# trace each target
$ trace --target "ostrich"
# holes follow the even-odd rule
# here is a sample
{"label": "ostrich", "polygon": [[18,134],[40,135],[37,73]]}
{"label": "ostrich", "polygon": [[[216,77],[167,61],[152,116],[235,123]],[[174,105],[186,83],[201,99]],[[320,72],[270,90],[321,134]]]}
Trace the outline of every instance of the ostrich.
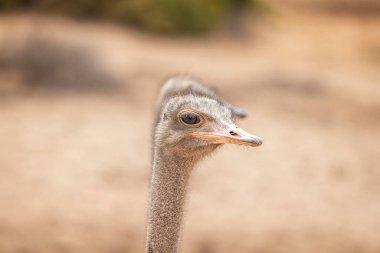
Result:
{"label": "ostrich", "polygon": [[222,144],[228,143],[245,145],[254,147],[262,144],[262,138],[250,134],[239,128],[234,123],[234,118],[246,117],[244,112],[228,103],[200,82],[188,77],[174,77],[165,82],[161,90],[158,100],[154,133],[153,164],[150,191],[150,199],[145,253],[175,253],[179,251],[180,234],[187,187],[192,170],[196,163],[207,155],[211,153]]}

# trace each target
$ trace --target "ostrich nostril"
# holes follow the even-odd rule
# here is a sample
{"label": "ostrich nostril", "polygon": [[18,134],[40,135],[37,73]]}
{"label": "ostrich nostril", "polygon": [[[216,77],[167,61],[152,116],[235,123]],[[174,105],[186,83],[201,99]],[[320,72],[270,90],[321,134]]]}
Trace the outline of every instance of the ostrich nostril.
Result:
{"label": "ostrich nostril", "polygon": [[234,136],[237,136],[239,134],[233,131],[229,131],[230,134]]}

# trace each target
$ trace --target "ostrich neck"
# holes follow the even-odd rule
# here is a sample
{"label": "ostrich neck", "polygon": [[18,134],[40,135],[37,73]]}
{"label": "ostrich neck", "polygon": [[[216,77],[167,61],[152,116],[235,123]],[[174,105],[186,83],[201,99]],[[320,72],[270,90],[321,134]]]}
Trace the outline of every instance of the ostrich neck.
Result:
{"label": "ostrich neck", "polygon": [[164,151],[164,148],[159,148],[154,151],[150,196],[150,203],[148,219],[147,239],[146,246],[146,253],[176,253],[179,249],[179,243],[185,198],[188,183],[191,171],[195,164],[192,159],[173,156]]}

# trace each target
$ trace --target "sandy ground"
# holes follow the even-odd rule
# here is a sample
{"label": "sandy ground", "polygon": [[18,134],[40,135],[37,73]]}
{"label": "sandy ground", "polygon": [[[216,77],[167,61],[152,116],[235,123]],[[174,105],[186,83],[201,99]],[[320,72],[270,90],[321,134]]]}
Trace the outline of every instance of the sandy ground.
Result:
{"label": "sandy ground", "polygon": [[4,16],[0,18],[0,39],[6,50],[25,47],[28,36],[38,36],[73,47],[79,46],[89,51],[98,65],[106,74],[115,78],[118,88],[107,91],[91,90],[78,92],[56,89],[32,88],[15,67],[0,69],[0,223],[0,252],[32,253],[37,252],[103,252],[112,253],[143,252],[150,167],[150,138],[154,100],[160,84],[168,76],[178,73],[190,73],[213,85],[231,102],[245,109],[251,115],[239,125],[264,138],[264,146],[254,149],[227,145],[199,165],[193,174],[184,231],[183,252],[211,253],[216,252],[298,253],[313,252],[380,252],[380,149],[378,143],[380,139],[380,19],[293,11],[279,12],[261,20],[251,20],[246,38],[235,39],[222,33],[200,39],[180,38],[158,38],[107,24],[86,23],[61,19],[30,16]]}

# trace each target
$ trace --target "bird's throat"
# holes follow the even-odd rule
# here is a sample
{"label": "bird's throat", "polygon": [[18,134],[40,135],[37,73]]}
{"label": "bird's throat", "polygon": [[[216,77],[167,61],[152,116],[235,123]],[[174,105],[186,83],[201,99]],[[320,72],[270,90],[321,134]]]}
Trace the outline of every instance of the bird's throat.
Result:
{"label": "bird's throat", "polygon": [[153,160],[153,164],[150,193],[150,203],[148,221],[146,249],[146,253],[175,253],[179,251],[179,244],[182,220],[188,182],[192,168],[194,167],[195,163],[192,159],[167,155],[163,150],[155,150]]}

